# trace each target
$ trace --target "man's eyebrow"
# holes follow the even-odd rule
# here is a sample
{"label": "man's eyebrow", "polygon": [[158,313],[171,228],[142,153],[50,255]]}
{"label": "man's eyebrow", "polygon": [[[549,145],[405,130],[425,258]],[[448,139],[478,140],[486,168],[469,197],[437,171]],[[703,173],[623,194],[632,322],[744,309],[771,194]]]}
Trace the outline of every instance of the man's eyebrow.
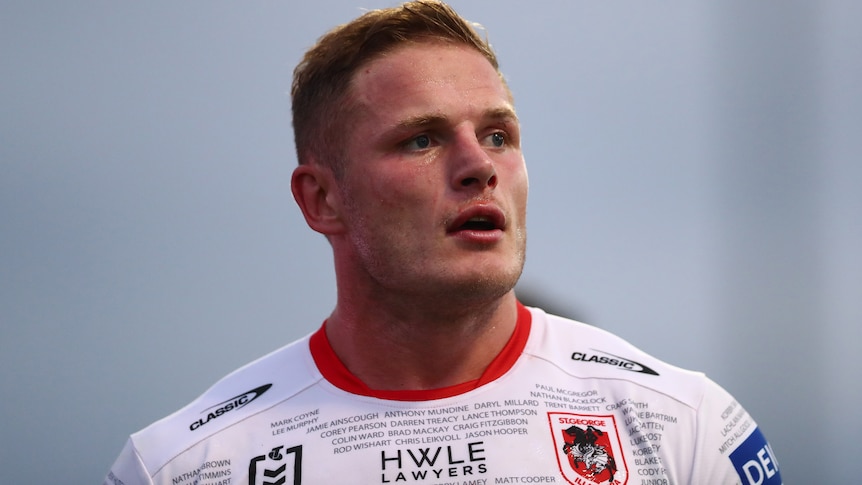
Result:
{"label": "man's eyebrow", "polygon": [[[442,115],[430,114],[428,115],[421,115],[407,118],[398,122],[393,128],[397,131],[407,131],[419,128],[423,128],[444,125],[450,122],[449,117]],[[518,118],[514,110],[509,106],[489,109],[484,112],[482,117],[486,120],[518,122]]]}
{"label": "man's eyebrow", "polygon": [[407,131],[419,128],[425,128],[431,126],[437,126],[446,124],[449,120],[448,117],[441,115],[435,115],[422,115],[410,117],[400,121],[393,128],[398,131]]}
{"label": "man's eyebrow", "polygon": [[497,120],[519,122],[518,118],[513,108],[506,106],[502,107],[490,109],[485,112],[484,117],[488,119]]}

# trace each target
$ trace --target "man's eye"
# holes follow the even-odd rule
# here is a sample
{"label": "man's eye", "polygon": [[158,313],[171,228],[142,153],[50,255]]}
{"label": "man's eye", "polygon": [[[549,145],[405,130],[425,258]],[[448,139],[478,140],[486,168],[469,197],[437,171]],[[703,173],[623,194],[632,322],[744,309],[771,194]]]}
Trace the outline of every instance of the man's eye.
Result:
{"label": "man's eye", "polygon": [[430,136],[426,135],[420,135],[408,141],[406,145],[408,149],[425,149],[431,146],[431,140]]}
{"label": "man's eye", "polygon": [[500,132],[495,132],[487,137],[488,142],[494,147],[503,147],[506,143],[506,137],[504,133]]}

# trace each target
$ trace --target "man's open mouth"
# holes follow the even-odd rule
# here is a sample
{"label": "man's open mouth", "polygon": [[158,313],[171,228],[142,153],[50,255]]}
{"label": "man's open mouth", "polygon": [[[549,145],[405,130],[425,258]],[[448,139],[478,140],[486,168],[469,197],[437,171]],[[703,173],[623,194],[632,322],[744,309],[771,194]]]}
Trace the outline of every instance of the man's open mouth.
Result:
{"label": "man's open mouth", "polygon": [[496,225],[490,218],[484,216],[474,217],[468,220],[458,228],[461,230],[473,230],[484,231],[497,229]]}
{"label": "man's open mouth", "polygon": [[502,211],[494,205],[482,204],[470,207],[462,211],[452,222],[448,228],[448,232],[452,233],[462,231],[485,231],[504,230],[506,223],[505,217]]}

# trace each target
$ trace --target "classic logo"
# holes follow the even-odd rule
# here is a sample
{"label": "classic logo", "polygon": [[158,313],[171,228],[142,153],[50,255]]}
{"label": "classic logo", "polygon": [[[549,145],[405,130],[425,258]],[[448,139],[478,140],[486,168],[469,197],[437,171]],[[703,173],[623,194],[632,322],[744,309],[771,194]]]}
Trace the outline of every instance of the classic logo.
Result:
{"label": "classic logo", "polygon": [[548,417],[560,470],[566,480],[572,485],[625,485],[628,480],[628,471],[614,417],[613,415],[591,415],[549,412]]}
{"label": "classic logo", "polygon": [[301,485],[302,445],[286,448],[282,446],[275,447],[269,453],[253,458],[249,465],[249,485]]}
{"label": "classic logo", "polygon": [[571,355],[571,359],[576,361],[596,363],[614,366],[625,370],[658,376],[658,372],[641,363],[608,353],[592,349],[590,349],[603,355],[599,355],[580,352],[575,352]]}
{"label": "classic logo", "polygon": [[206,417],[197,420],[190,424],[189,429],[194,431],[210,421],[223,415],[228,412],[241,408],[250,403],[260,396],[270,388],[273,384],[266,384],[246,392],[210,407],[204,410],[201,414],[206,413]]}

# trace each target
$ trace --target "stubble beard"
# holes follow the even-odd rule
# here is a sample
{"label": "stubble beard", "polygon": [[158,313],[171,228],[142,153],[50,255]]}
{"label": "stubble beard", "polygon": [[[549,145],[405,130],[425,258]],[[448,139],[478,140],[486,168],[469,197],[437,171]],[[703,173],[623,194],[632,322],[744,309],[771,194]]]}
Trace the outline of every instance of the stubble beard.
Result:
{"label": "stubble beard", "polygon": [[[515,228],[513,248],[500,257],[511,260],[503,266],[493,265],[489,268],[466,271],[458,267],[456,262],[421,257],[421,248],[411,239],[389,238],[395,233],[389,232],[387,236],[362,216],[360,211],[353,210],[352,225],[354,229],[351,245],[354,253],[356,269],[365,274],[367,286],[363,292],[371,300],[394,309],[400,306],[405,313],[412,309],[429,313],[440,313],[450,309],[456,313],[460,312],[469,313],[470,309],[495,304],[513,289],[520,278],[524,267],[526,251],[526,227]],[[351,198],[344,193],[348,207],[357,207]],[[410,227],[404,227],[406,233]]]}
{"label": "stubble beard", "polygon": [[467,313],[498,302],[514,288],[523,271],[526,249],[526,238],[522,230],[518,237],[517,245],[512,254],[503,257],[512,259],[505,266],[466,272],[457,267],[445,268],[458,263],[426,261],[417,268],[411,264],[411,255],[406,252],[397,255],[398,249],[391,248],[383,254],[365,254],[363,264],[365,270],[382,292],[381,299],[390,297],[391,301],[406,307],[430,313],[452,313],[453,318],[458,314]]}

